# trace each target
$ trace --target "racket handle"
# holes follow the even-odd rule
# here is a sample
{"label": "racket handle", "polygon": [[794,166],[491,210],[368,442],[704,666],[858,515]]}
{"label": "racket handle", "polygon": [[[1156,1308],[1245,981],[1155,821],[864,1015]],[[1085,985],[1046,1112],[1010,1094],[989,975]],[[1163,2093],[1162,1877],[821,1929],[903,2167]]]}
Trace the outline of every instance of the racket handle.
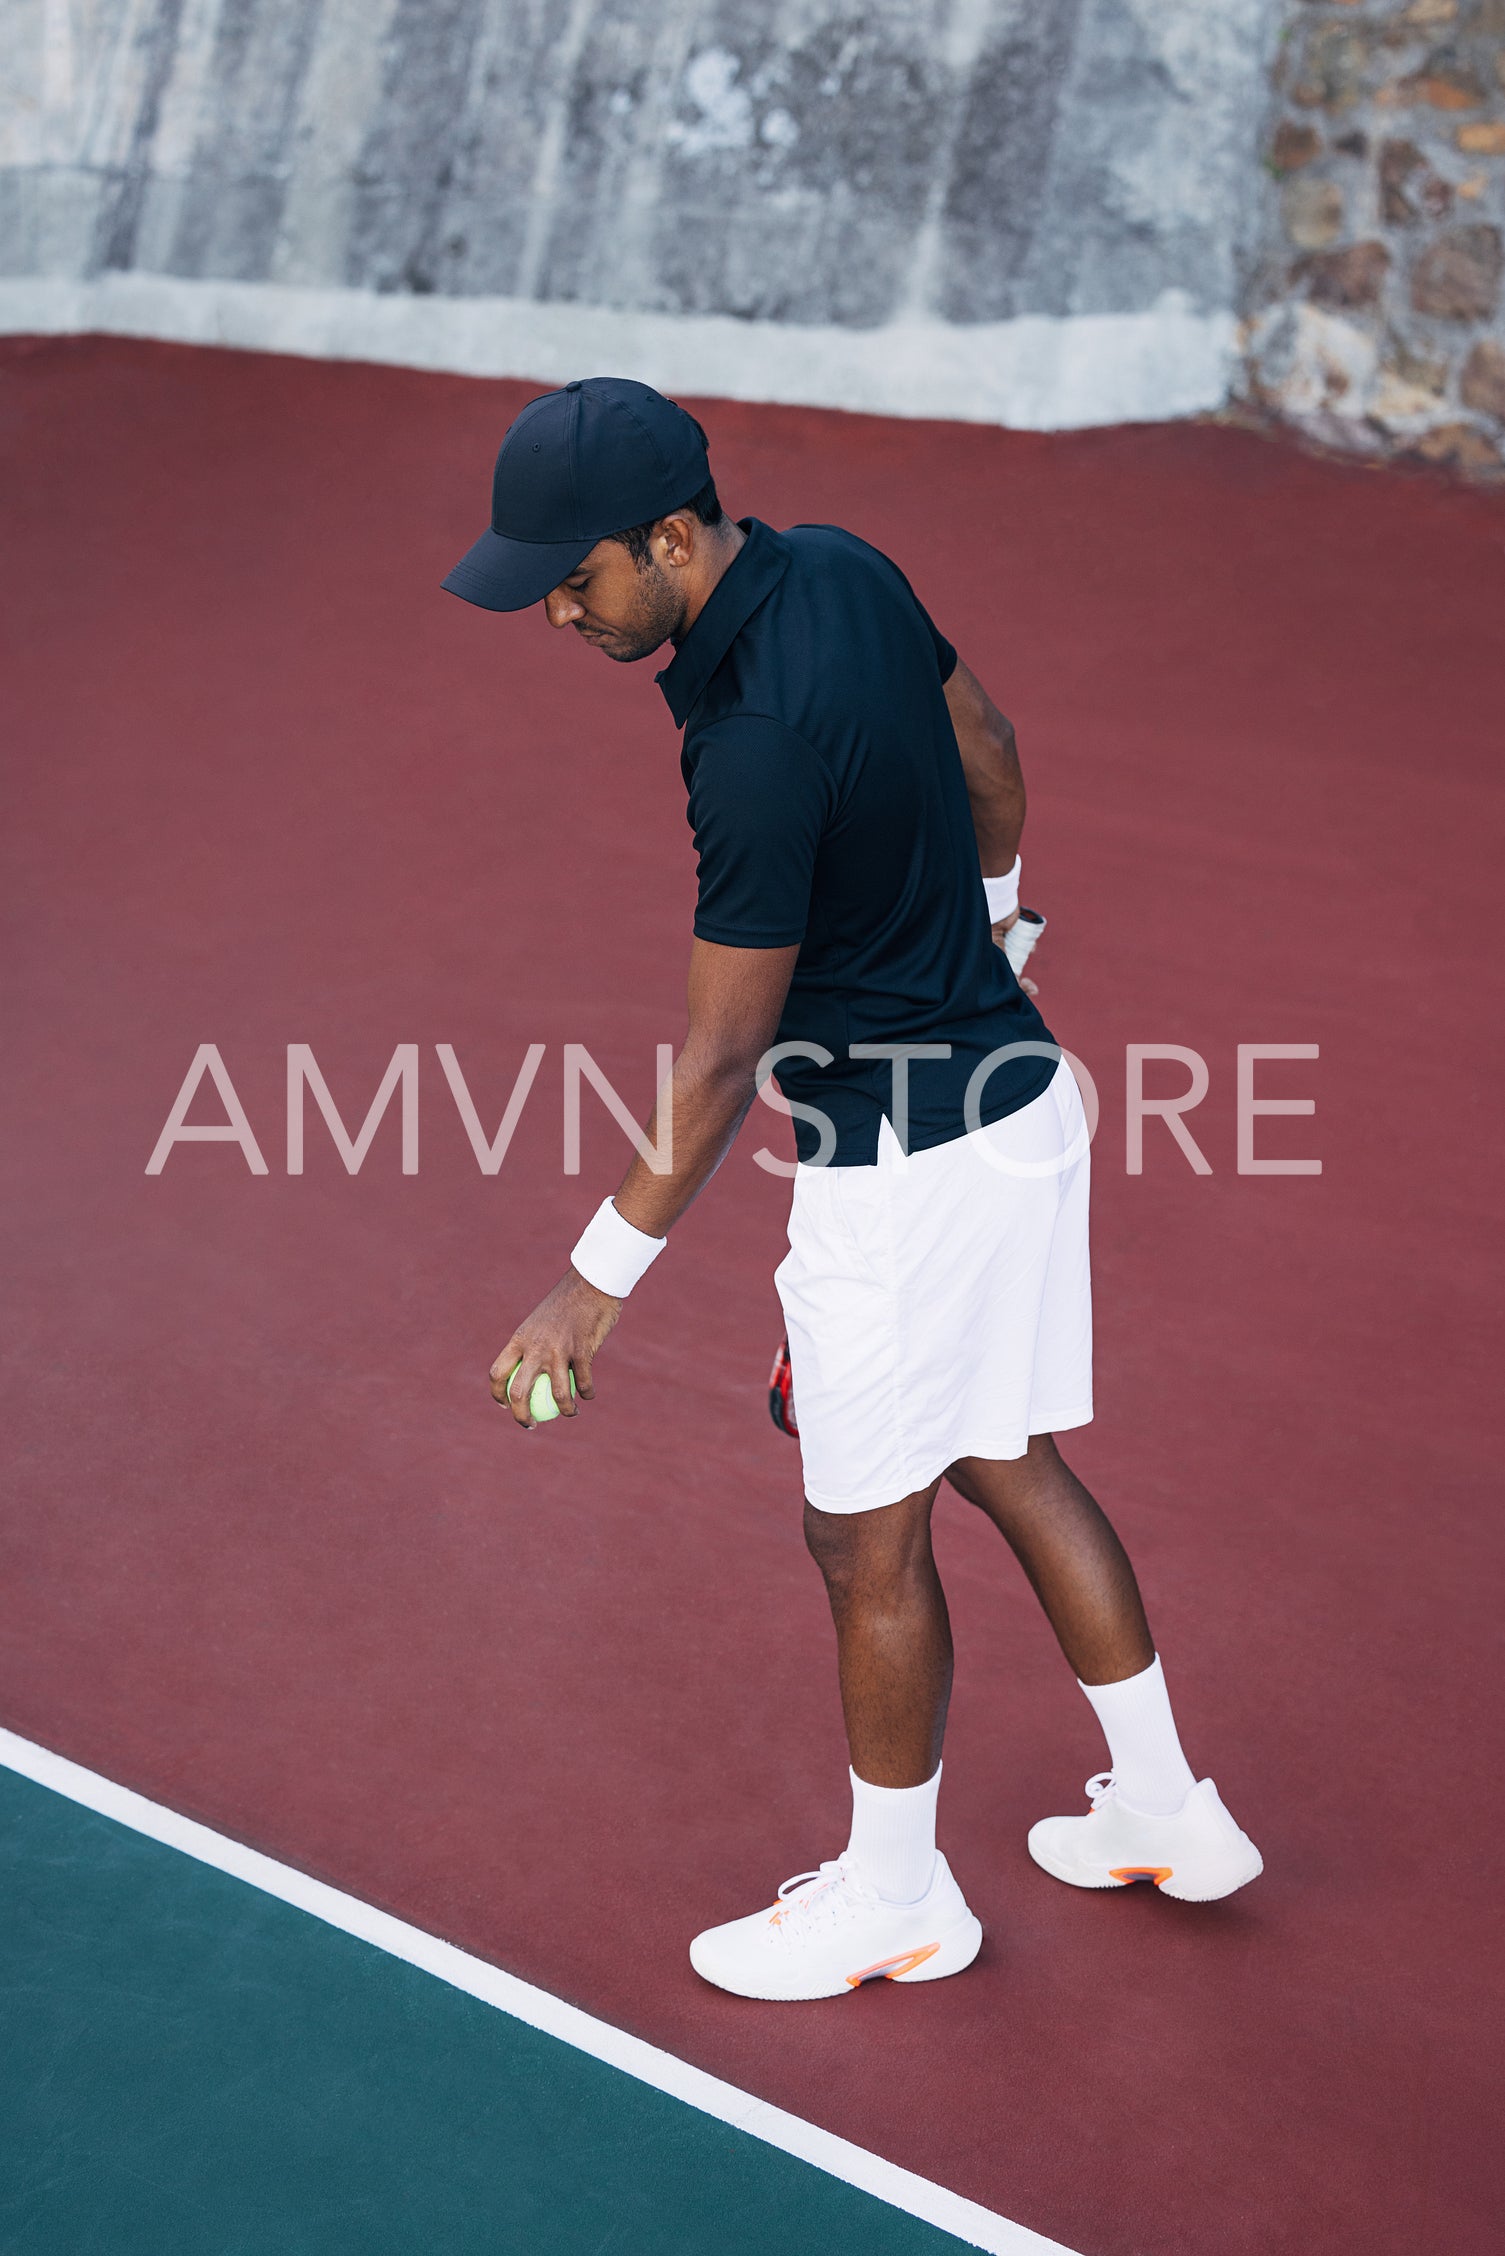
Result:
{"label": "racket handle", "polygon": [[1047,919],[1038,912],[1021,907],[1016,921],[1004,936],[1003,951],[1017,979],[1021,975],[1046,926]]}

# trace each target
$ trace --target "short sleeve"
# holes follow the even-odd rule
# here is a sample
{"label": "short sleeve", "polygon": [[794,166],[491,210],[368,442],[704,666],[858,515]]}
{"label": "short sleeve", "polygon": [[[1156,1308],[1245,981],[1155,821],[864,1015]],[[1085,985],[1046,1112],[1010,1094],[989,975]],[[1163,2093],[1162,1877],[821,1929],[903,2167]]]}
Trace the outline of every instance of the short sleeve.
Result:
{"label": "short sleeve", "polygon": [[686,747],[689,776],[688,814],[699,859],[699,894],[693,929],[697,937],[720,945],[769,948],[800,944],[805,938],[816,853],[835,798],[826,764],[806,741],[771,718],[743,715],[715,722]]}
{"label": "short sleeve", "polygon": [[949,680],[956,668],[958,657],[956,649],[941,633],[916,596],[915,603],[933,644],[937,660],[940,681],[944,684]]}
{"label": "short sleeve", "polygon": [[956,649],[937,627],[904,574],[889,558],[882,558],[901,583],[909,600],[924,626],[934,651],[941,683],[947,682],[955,669],[958,657]]}
{"label": "short sleeve", "polygon": [[937,627],[903,571],[881,551],[872,551],[900,583],[909,602],[923,624],[935,654],[940,682],[945,685],[955,670],[959,656],[955,648]]}

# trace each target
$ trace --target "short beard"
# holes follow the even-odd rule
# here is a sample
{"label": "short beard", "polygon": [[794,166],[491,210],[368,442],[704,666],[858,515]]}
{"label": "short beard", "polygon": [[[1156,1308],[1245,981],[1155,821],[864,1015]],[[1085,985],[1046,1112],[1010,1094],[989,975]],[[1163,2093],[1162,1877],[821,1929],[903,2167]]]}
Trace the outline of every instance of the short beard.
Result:
{"label": "short beard", "polygon": [[632,663],[650,655],[682,631],[686,600],[651,557],[637,567],[642,599],[631,622],[619,630],[619,647],[605,647],[604,654],[618,663]]}

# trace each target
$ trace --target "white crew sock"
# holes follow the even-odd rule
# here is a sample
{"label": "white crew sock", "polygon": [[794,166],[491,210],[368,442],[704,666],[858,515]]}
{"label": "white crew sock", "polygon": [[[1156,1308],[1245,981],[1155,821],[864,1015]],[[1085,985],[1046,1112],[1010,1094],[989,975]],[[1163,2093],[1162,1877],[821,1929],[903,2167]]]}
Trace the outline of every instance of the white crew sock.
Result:
{"label": "white crew sock", "polygon": [[941,1773],[940,1765],[930,1781],[910,1789],[891,1789],[867,1783],[850,1770],[854,1808],[848,1852],[884,1900],[910,1904],[928,1893],[935,1865],[935,1817]]}
{"label": "white crew sock", "polygon": [[1080,1685],[1097,1716],[1108,1742],[1112,1772],[1121,1800],[1143,1814],[1170,1815],[1177,1811],[1197,1781],[1182,1752],[1158,1654],[1147,1669],[1125,1680],[1098,1685]]}

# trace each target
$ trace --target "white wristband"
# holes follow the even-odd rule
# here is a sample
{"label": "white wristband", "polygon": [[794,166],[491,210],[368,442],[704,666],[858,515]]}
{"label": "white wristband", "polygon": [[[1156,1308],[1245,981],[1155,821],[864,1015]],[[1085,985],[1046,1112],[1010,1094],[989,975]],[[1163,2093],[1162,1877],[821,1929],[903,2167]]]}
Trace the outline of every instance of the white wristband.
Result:
{"label": "white wristband", "polygon": [[1013,867],[1003,875],[983,878],[984,888],[987,899],[989,922],[993,925],[1018,910],[1022,860],[1017,856]]}
{"label": "white wristband", "polygon": [[572,1265],[587,1282],[613,1297],[626,1298],[667,1244],[667,1238],[655,1238],[626,1222],[610,1197],[601,1204],[570,1255]]}

